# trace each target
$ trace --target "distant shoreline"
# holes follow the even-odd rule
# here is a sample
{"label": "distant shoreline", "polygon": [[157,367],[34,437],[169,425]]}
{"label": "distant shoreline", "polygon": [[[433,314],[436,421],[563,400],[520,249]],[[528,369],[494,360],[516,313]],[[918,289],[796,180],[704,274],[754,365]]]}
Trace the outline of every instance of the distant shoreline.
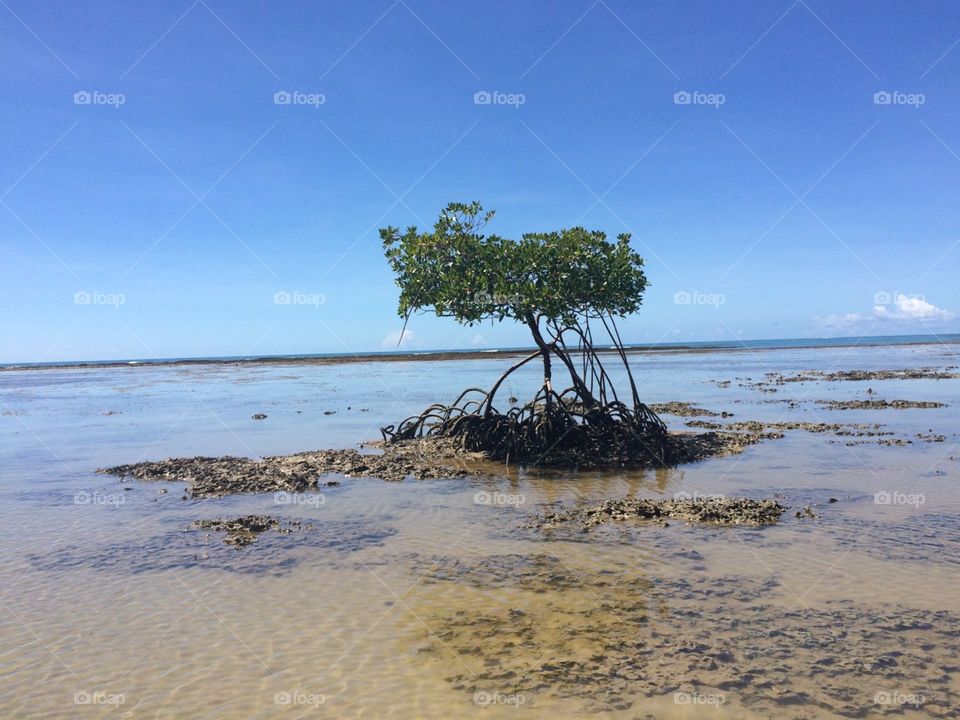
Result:
{"label": "distant shoreline", "polygon": [[[143,359],[120,361],[89,361],[5,364],[0,366],[0,372],[77,369],[156,367],[198,365],[333,365],[372,362],[426,362],[518,357],[532,353],[535,347],[479,350],[456,350],[377,352],[349,354],[286,355],[238,357]],[[743,352],[747,351],[899,346],[949,344],[960,344],[960,335],[952,334],[943,336],[879,336],[859,338],[839,338],[701,342],[684,344],[634,344],[625,348],[626,354],[700,354],[718,352]],[[613,348],[604,348],[599,351],[604,354],[614,354]]]}

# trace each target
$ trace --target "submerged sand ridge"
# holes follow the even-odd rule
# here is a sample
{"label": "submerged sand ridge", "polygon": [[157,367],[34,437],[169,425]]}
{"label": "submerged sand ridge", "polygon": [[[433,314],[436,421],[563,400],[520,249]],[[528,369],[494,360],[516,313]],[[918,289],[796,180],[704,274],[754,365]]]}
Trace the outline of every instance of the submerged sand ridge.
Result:
{"label": "submerged sand ridge", "polygon": [[[487,557],[475,565],[441,563],[429,567],[425,582],[433,584],[465,583],[476,598],[463,609],[435,616],[425,650],[455,689],[467,694],[492,691],[523,698],[528,710],[544,699],[567,698],[587,713],[634,712],[641,719],[647,699],[660,697],[673,706],[694,695],[707,699],[694,717],[707,717],[718,705],[771,717],[809,720],[825,713],[858,719],[918,709],[927,717],[951,718],[960,710],[960,696],[949,678],[956,665],[956,637],[960,617],[947,611],[924,611],[892,605],[865,606],[841,600],[814,607],[802,603],[787,608],[773,601],[783,587],[775,577],[764,580],[737,575],[711,576],[695,572],[686,577],[638,578],[622,567],[619,571],[573,568],[553,556],[510,556]],[[522,577],[525,596],[512,597],[510,607],[494,601],[504,578]],[[915,706],[888,701],[892,695],[904,695]],[[460,659],[451,666],[451,653]]]}

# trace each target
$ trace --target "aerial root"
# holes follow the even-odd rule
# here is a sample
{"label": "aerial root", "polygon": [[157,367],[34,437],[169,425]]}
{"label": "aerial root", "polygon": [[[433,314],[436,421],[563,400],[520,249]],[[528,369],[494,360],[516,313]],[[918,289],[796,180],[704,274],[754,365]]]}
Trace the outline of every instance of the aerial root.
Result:
{"label": "aerial root", "polygon": [[[487,392],[474,388],[463,393],[453,405],[434,404],[420,414],[381,429],[385,441],[392,442],[426,437],[455,438],[464,450],[484,453],[491,459],[532,465],[582,467],[613,465],[671,466],[679,461],[678,452],[661,419],[642,402],[632,408],[619,401],[586,404],[573,387],[559,394],[543,387],[532,402],[500,412],[487,404]],[[481,393],[481,399],[466,400],[471,393]]]}

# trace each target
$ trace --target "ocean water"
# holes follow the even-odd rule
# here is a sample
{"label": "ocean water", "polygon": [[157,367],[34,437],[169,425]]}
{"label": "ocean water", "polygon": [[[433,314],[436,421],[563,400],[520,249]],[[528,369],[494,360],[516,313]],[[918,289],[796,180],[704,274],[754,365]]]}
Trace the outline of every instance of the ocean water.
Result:
{"label": "ocean water", "polygon": [[[880,445],[875,438],[792,431],[733,456],[666,470],[638,472],[544,472],[502,467],[491,476],[399,483],[340,477],[340,484],[280,505],[271,494],[190,501],[179,483],[126,483],[95,473],[96,467],[176,456],[263,456],[354,444],[379,437],[379,429],[438,401],[452,401],[464,387],[492,385],[509,360],[503,355],[445,362],[370,362],[350,364],[237,364],[25,369],[0,373],[0,457],[3,522],[0,528],[0,716],[19,718],[567,717],[746,718],[883,716],[957,717],[960,697],[960,379],[789,383],[764,390],[753,385],[767,373],[960,366],[960,345],[936,344],[792,348],[635,355],[630,360],[646,403],[682,400],[743,420],[876,424],[908,445]],[[779,524],[761,529],[621,523],[593,531],[525,529],[525,517],[553,508],[631,496],[672,497],[679,492],[779,498],[791,508]],[[266,533],[245,549],[225,545],[220,535],[190,529],[194,520],[261,513],[304,523],[288,534]],[[937,409],[831,410],[815,401],[871,398],[946,402]],[[501,391],[523,399],[536,390],[538,370],[530,366]],[[673,429],[688,429],[685,418],[663,416]],[[793,516],[809,505],[816,518]]]}
{"label": "ocean water", "polygon": [[[924,344],[960,344],[960,334],[872,336],[819,338],[730,340],[722,341],[662,342],[650,344],[636,343],[625,345],[626,349],[654,352],[681,352],[695,350],[752,350],[769,349],[863,347]],[[535,348],[531,346],[464,350],[460,349],[398,350],[387,350],[362,354],[352,353],[323,353],[299,355],[257,356],[219,356],[184,358],[135,358],[107,360],[58,361],[34,363],[0,363],[0,369],[60,367],[109,366],[120,364],[139,365],[169,364],[199,362],[241,362],[273,360],[285,362],[300,360],[346,360],[361,359],[375,361],[380,357],[403,356],[411,358],[441,354],[469,357],[479,354],[494,354],[531,353]]]}

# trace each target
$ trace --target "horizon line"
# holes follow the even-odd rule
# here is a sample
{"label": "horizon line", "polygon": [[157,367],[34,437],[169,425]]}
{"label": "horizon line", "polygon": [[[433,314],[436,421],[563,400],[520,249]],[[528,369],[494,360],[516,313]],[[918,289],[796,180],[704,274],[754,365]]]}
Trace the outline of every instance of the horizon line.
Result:
{"label": "horizon line", "polygon": [[[473,359],[493,354],[511,354],[531,352],[537,349],[532,346],[497,347],[455,349],[447,348],[423,349],[395,349],[332,353],[296,353],[231,356],[199,356],[183,357],[65,360],[33,362],[0,362],[0,370],[44,368],[143,366],[214,363],[253,363],[330,361],[349,362],[387,360],[429,360],[456,359]],[[960,333],[919,334],[784,338],[761,338],[751,339],[662,342],[644,342],[624,343],[623,349],[634,352],[666,350],[680,351],[789,349],[867,345],[950,344],[960,343]],[[599,350],[606,353],[616,348],[612,346],[603,345]],[[796,343],[814,343],[810,345],[800,345]]]}

